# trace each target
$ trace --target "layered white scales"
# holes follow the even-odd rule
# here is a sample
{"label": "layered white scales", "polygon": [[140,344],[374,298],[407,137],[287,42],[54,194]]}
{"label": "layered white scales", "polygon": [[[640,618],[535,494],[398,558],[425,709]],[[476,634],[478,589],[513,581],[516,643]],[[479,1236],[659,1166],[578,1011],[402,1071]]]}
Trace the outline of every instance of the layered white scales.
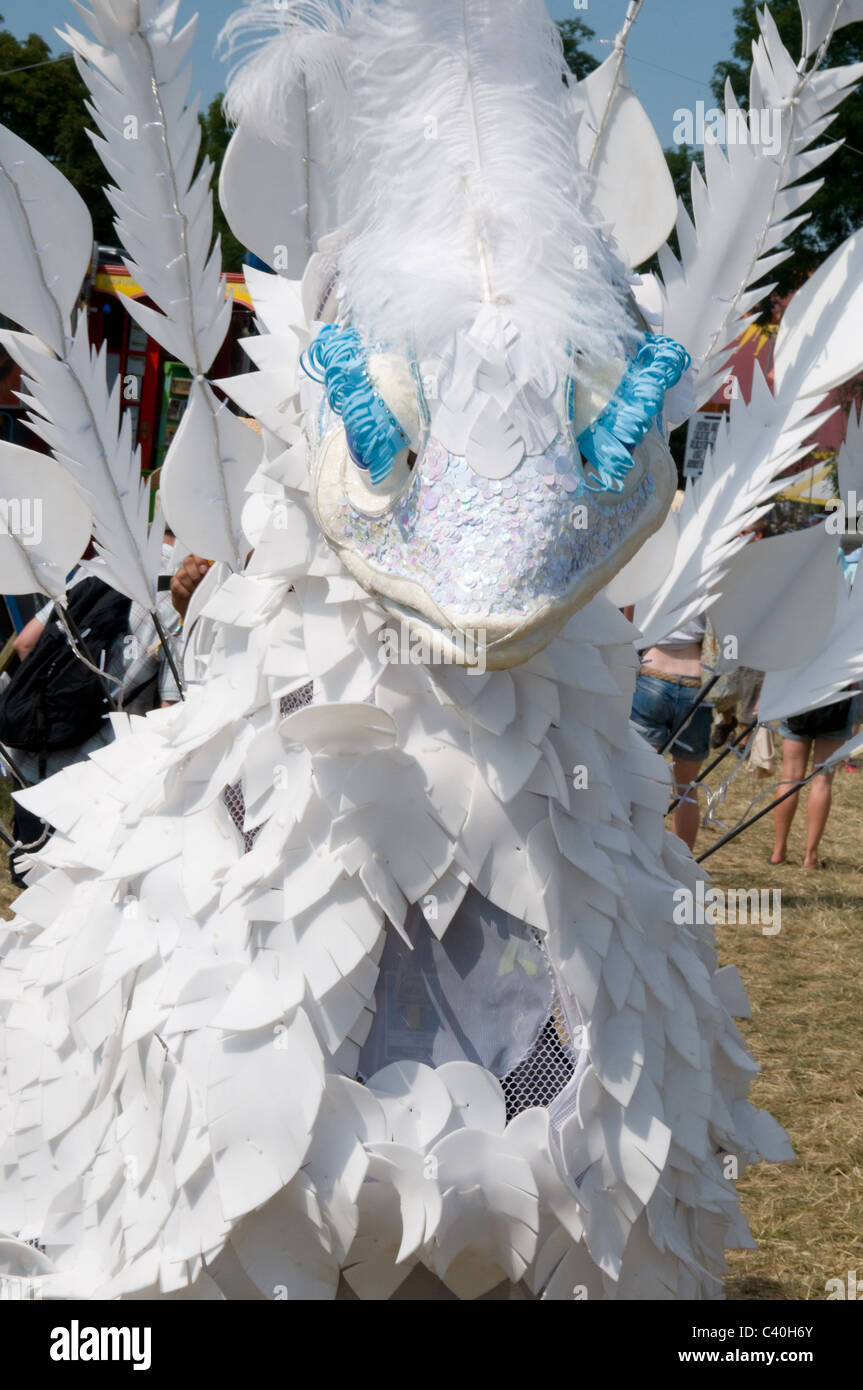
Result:
{"label": "layered white scales", "polygon": [[[731,1015],[745,1013],[745,997],[733,966],[717,971],[711,929],[673,925],[673,890],[699,872],[662,824],[668,796],[664,764],[628,725],[635,670],[631,627],[603,597],[592,602],[542,655],[508,673],[380,661],[383,611],[352,582],[318,536],[302,490],[302,465],[291,450],[259,474],[274,510],[246,575],[229,577],[205,605],[216,627],[207,681],[183,705],[134,722],[113,745],[24,798],[59,826],[3,944],[2,999],[5,1066],[2,1226],[47,1247],[52,1291],[103,1297],[148,1292],[329,1298],[343,1279],[360,1297],[388,1297],[420,1263],[462,1298],[479,1296],[505,1281],[548,1297],[688,1298],[720,1295],[724,1245],[750,1242],[726,1161],[788,1155],[782,1131],[745,1100],[754,1069]],[[510,970],[518,972],[522,921],[535,930],[541,954],[524,951],[524,977],[547,970],[557,1031],[575,1069],[550,1112],[537,1104],[508,1120],[502,1078],[468,1059],[438,1066],[398,1059],[357,1083],[363,1045],[388,1006],[376,967],[387,937],[403,932],[410,902],[424,905],[423,929],[445,942],[463,930],[459,906],[469,886],[512,918]],[[262,825],[249,851],[225,804],[225,786],[241,783],[248,831]],[[313,680],[316,703],[281,716],[282,701]],[[492,1013],[486,1028],[510,1031],[514,1019]],[[572,769],[589,768],[588,786],[573,790]]]}

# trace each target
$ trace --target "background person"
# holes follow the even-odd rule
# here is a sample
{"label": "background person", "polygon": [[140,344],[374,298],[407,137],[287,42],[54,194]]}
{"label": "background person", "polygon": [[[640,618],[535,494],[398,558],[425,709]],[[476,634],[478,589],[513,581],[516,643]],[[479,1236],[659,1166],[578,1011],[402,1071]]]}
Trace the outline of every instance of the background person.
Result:
{"label": "background person", "polygon": [[[849,698],[839,702],[815,709],[782,721],[779,726],[783,741],[782,779],[776,791],[779,796],[805,779],[811,751],[813,759],[813,770],[822,767],[809,785],[806,818],[806,843],[803,868],[822,868],[823,864],[818,855],[818,849],[827,823],[832,801],[832,786],[835,769],[827,769],[822,766],[853,733],[854,700]],[[799,790],[773,809],[775,840],[769,863],[776,865],[786,862],[788,838],[799,800]]]}
{"label": "background person", "polygon": [[[657,752],[662,750],[671,734],[693,707],[702,684],[702,651],[707,619],[703,614],[668,635],[662,642],[644,652],[633,701],[631,716],[634,725]],[[673,814],[673,831],[693,850],[699,824],[697,793],[692,786],[708,753],[713,715],[713,705],[705,701],[700,705],[671,747],[675,795],[681,798]]]}

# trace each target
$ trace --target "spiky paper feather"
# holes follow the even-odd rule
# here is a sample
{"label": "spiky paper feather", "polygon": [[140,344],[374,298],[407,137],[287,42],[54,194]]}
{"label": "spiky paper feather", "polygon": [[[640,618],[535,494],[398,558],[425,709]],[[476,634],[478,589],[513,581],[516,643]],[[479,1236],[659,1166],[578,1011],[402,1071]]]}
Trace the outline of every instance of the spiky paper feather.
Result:
{"label": "spiky paper feather", "polygon": [[[93,99],[87,106],[100,131],[92,140],[114,184],[106,190],[116,213],[117,234],[129,253],[124,263],[160,311],[130,299],[126,308],[136,322],[201,382],[224,339],[232,310],[222,284],[219,241],[210,251],[212,228],[211,163],[205,159],[195,175],[200,139],[196,100],[186,105],[191,75],[186,61],[197,21],[193,19],[174,35],[178,0],[93,0],[92,11],[76,2],[76,7],[95,37],[95,41],[72,29],[63,32]],[[208,393],[199,393],[209,417],[209,427],[195,432],[196,451],[189,451],[178,434],[165,458],[163,478],[171,528],[198,552],[240,568],[247,554],[235,499],[254,470],[237,463],[241,476],[228,477],[215,400]]]}
{"label": "spiky paper feather", "polygon": [[718,593],[724,570],[747,541],[739,533],[769,510],[772,496],[783,487],[778,475],[809,452],[811,435],[833,410],[813,414],[833,387],[855,375],[863,366],[863,351],[858,330],[863,304],[863,233],[857,233],[839,248],[797,294],[778,332],[774,357],[775,395],[771,393],[761,369],[756,364],[750,403],[738,396],[698,479],[689,485],[679,514],[674,559],[664,581],[649,598],[636,605],[636,621],[642,630],[645,644],[657,643],[680,623],[709,608]]}
{"label": "spiky paper feather", "polygon": [[33,335],[4,330],[0,340],[22,369],[28,394],[21,397],[31,408],[30,427],[49,444],[57,460],[69,470],[91,512],[101,578],[149,610],[155,602],[161,542],[160,527],[149,530],[149,486],[140,479],[140,451],[132,447],[130,418],[120,415],[120,380],[108,391],[105,375],[105,350],[97,357],[89,347],[86,313],[78,314],[73,332],[70,315],[77,300],[92,245],[92,224],[82,199],[51,163],[19,138],[0,127],[0,212],[11,231],[11,248],[0,276],[0,308],[9,318],[31,330]]}
{"label": "spiky paper feather", "polygon": [[[831,122],[830,114],[863,75],[863,63],[822,71],[797,68],[784,46],[772,17],[767,10],[759,14],[760,38],[755,45],[748,107],[762,121],[768,112],[779,122],[780,144],[778,155],[763,137],[760,144],[730,139],[725,152],[716,143],[704,143],[705,178],[692,164],[693,221],[681,201],[677,225],[681,260],[666,246],[659,251],[665,308],[663,330],[686,346],[698,366],[694,390],[699,407],[711,397],[737,337],[751,320],[751,312],[773,287],[759,282],[792,253],[781,245],[806,217],[797,212],[821,186],[822,180],[799,183],[838,147],[836,143],[810,148]],[[726,85],[726,120],[735,127],[744,120],[729,81]]]}
{"label": "spiky paper feather", "polygon": [[117,234],[129,254],[124,260],[132,277],[158,306],[164,318],[132,299],[127,306],[132,318],[197,376],[208,370],[227,330],[231,312],[222,287],[219,242],[210,253],[213,208],[208,190],[213,167],[207,159],[194,174],[200,139],[196,100],[186,106],[191,72],[185,61],[195,32],[196,18],[189,21],[177,35],[172,32],[179,0],[93,0],[92,12],[75,3],[97,42],[70,28],[61,34],[74,51],[77,66],[92,95],[87,107],[100,132],[92,140],[114,184],[106,190],[116,214]]}

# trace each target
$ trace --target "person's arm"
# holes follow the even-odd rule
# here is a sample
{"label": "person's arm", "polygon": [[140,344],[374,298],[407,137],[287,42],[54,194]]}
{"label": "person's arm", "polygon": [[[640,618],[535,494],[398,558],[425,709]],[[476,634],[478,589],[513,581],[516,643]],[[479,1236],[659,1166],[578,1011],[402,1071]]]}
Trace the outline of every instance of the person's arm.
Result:
{"label": "person's arm", "polygon": [[16,653],[21,661],[31,654],[45,630],[45,624],[38,615],[29,621],[15,639],[13,646]]}
{"label": "person's arm", "polygon": [[182,564],[172,577],[170,589],[172,604],[181,617],[185,617],[191,597],[210,567],[210,562],[196,555],[187,555]]}

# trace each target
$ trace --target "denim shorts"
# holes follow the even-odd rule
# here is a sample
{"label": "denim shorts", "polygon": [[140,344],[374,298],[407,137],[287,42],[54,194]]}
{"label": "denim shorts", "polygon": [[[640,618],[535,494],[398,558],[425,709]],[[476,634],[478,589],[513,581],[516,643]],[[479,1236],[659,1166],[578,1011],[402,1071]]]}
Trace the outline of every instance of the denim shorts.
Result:
{"label": "denim shorts", "polygon": [[[792,730],[787,720],[780,721],[779,732],[783,738],[798,742],[808,742],[816,737],[845,742],[852,737],[854,723],[858,722],[859,717],[857,705],[857,697],[851,697],[849,701],[837,703],[837,712],[841,720],[847,704],[847,714],[843,722],[836,728],[822,728],[813,733],[797,732]],[[827,712],[826,710],[815,711],[823,719]]]}
{"label": "denim shorts", "polygon": [[[698,694],[697,688],[679,682],[640,674],[637,679],[631,714],[633,724],[652,747],[661,752],[673,730],[683,719],[695,702]],[[713,713],[713,704],[703,703],[698,708],[689,723],[669,750],[673,756],[684,760],[701,761],[708,755]]]}

